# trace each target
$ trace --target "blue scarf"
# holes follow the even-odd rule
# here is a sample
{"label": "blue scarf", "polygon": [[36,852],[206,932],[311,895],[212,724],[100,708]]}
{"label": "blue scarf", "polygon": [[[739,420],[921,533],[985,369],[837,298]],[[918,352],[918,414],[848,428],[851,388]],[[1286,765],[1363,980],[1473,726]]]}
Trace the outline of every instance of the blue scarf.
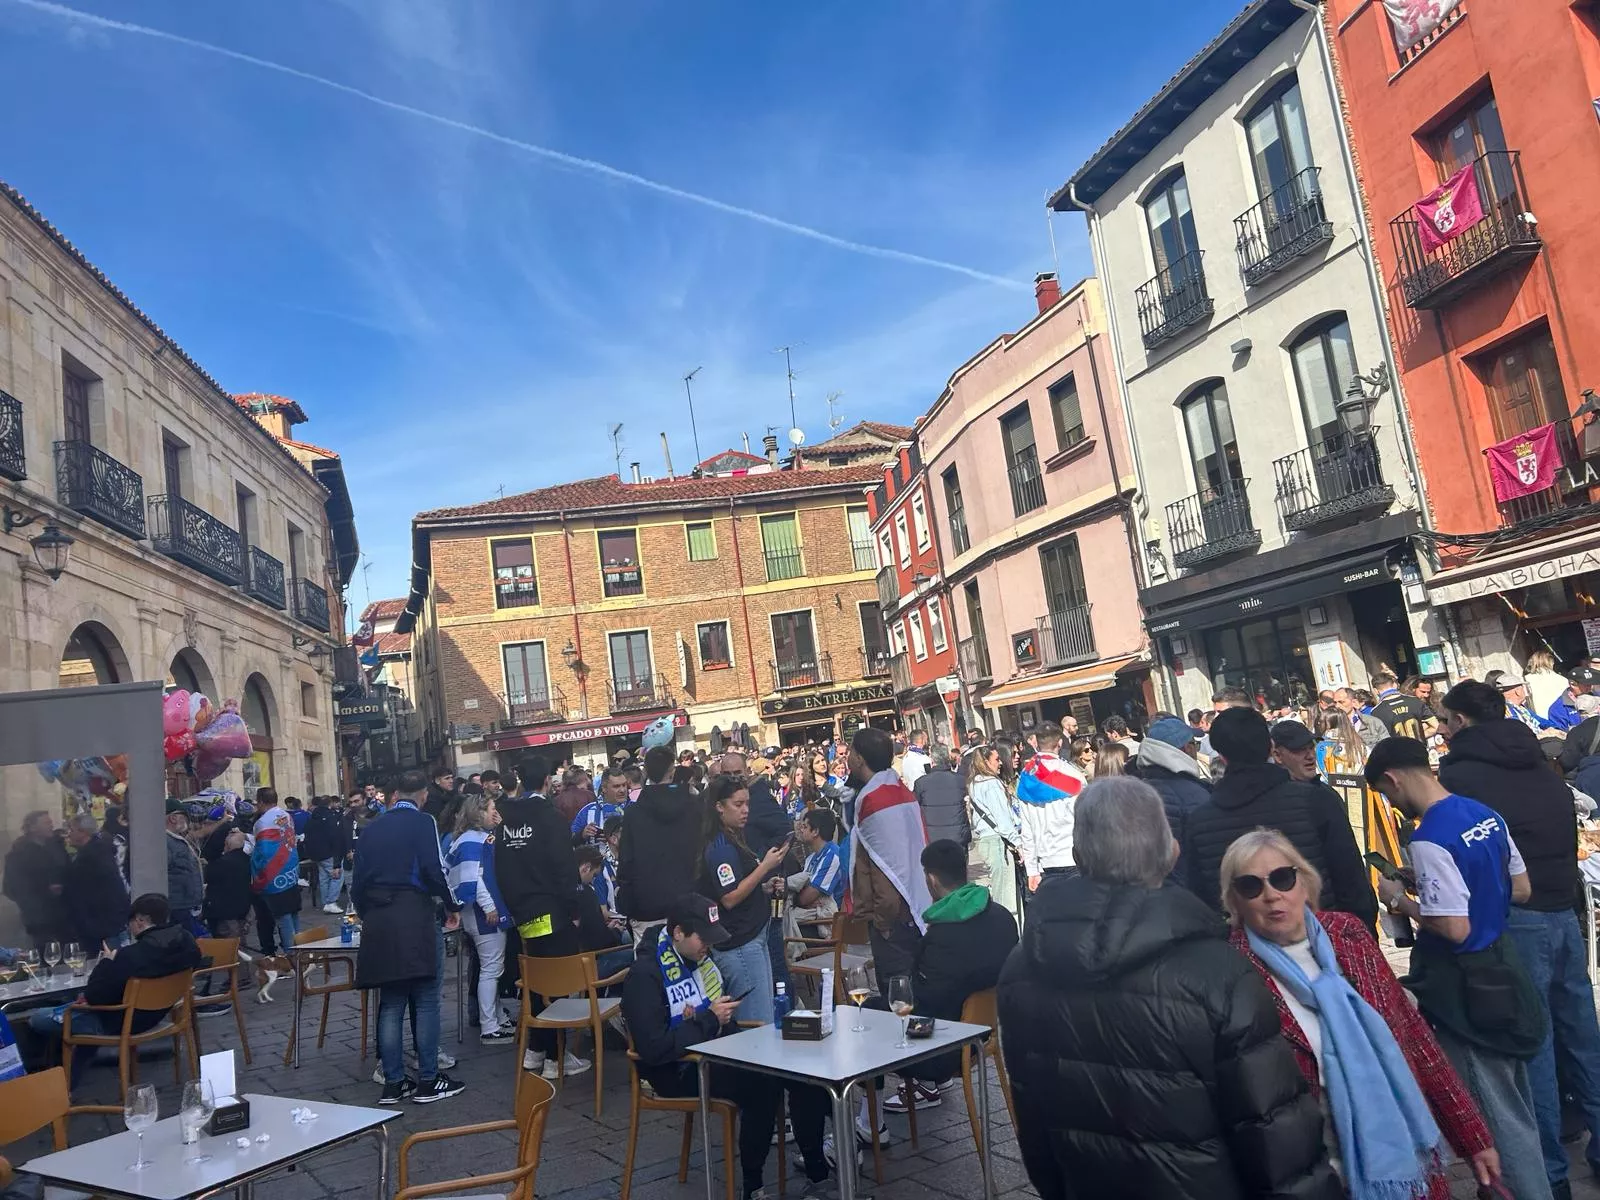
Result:
{"label": "blue scarf", "polygon": [[1322,974],[1312,982],[1285,950],[1247,930],[1248,943],[1282,988],[1319,1017],[1321,1027],[1322,1075],[1339,1143],[1345,1183],[1353,1200],[1408,1200],[1426,1194],[1428,1176],[1437,1164],[1441,1135],[1409,1065],[1385,1021],[1343,977],[1327,932],[1308,906],[1306,924],[1309,946]]}
{"label": "blue scarf", "polygon": [[709,957],[691,969],[674,948],[667,926],[663,925],[658,933],[656,953],[665,991],[670,1027],[677,1028],[684,1019],[683,1010],[686,1004],[698,1009],[721,997],[723,993],[722,980],[718,969]]}

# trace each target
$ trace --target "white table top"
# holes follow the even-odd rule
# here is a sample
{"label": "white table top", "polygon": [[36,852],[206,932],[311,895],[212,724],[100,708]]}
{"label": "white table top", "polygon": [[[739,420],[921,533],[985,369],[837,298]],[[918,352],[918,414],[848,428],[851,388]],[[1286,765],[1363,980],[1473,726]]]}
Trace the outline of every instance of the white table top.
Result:
{"label": "white table top", "polygon": [[[183,1146],[177,1115],[159,1121],[144,1133],[144,1154],[149,1165],[137,1172],[127,1169],[137,1156],[136,1134],[126,1131],[29,1161],[21,1169],[54,1183],[147,1200],[178,1200],[225,1188],[242,1179],[295,1161],[340,1140],[375,1128],[402,1115],[402,1109],[361,1107],[246,1093],[251,1109],[251,1128],[238,1134],[213,1137],[202,1134],[195,1146]],[[291,1109],[308,1105],[318,1118],[298,1125],[292,1121]],[[186,1166],[184,1159],[199,1154],[211,1155],[209,1161]],[[237,1149],[233,1141],[240,1136],[251,1138],[249,1149]],[[253,1140],[263,1132],[271,1136],[265,1145]]]}
{"label": "white table top", "polygon": [[[85,973],[75,976],[59,973],[52,974],[45,986],[36,988],[28,980],[0,985],[0,1005],[26,1000],[38,1000],[40,1004],[57,1003],[63,998],[68,998],[82,990],[88,979],[88,968]],[[42,970],[39,978],[45,979]]]}
{"label": "white table top", "polygon": [[711,1061],[794,1077],[803,1077],[836,1085],[873,1076],[967,1042],[990,1032],[989,1026],[938,1020],[931,1038],[910,1040],[910,1049],[896,1049],[893,1044],[900,1040],[902,1020],[887,1011],[865,1009],[860,1014],[867,1031],[856,1033],[850,1028],[858,1023],[854,1006],[836,1008],[834,1033],[818,1042],[783,1039],[777,1027],[771,1024],[694,1045],[693,1050]]}

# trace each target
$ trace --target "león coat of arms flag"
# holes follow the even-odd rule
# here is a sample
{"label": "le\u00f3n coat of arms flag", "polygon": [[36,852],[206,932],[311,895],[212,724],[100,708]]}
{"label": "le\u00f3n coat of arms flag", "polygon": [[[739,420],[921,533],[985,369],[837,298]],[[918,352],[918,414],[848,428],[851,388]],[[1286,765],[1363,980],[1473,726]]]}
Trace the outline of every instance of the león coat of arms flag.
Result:
{"label": "le\u00f3n coat of arms flag", "polygon": [[1506,503],[1547,489],[1554,486],[1559,456],[1554,423],[1519,434],[1485,450],[1497,503]]}

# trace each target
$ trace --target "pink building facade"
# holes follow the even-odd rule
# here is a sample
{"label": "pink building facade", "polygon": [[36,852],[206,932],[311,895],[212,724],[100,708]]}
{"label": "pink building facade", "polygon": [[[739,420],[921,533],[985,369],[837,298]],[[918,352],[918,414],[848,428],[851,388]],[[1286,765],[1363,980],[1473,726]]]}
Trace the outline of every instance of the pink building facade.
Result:
{"label": "pink building facade", "polygon": [[1001,336],[957,370],[917,430],[943,559],[943,576],[955,632],[967,723],[1025,733],[1042,723],[1073,715],[1083,730],[1116,714],[1141,727],[1154,705],[1134,564],[1137,520],[1130,503],[1137,483],[1107,338],[1105,311],[1098,282],[1090,277],[1063,294],[1053,274],[1037,279],[1038,314],[1018,332]]}

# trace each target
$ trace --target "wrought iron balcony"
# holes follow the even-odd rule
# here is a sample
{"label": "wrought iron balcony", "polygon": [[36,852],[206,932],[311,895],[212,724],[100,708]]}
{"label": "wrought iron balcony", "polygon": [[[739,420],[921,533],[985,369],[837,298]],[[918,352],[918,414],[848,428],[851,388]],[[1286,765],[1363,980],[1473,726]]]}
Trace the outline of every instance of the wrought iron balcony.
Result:
{"label": "wrought iron balcony", "polygon": [[286,608],[285,577],[283,564],[257,546],[250,546],[246,558],[246,573],[243,590],[248,595],[279,610]]}
{"label": "wrought iron balcony", "polygon": [[329,631],[329,609],[327,591],[311,580],[304,578],[294,578],[290,585],[293,614],[295,618],[312,629],[325,633]]}
{"label": "wrought iron balcony", "polygon": [[1442,308],[1484,281],[1539,253],[1543,243],[1530,216],[1518,151],[1487,151],[1473,162],[1473,171],[1484,217],[1456,237],[1431,250],[1424,249],[1415,206],[1389,223],[1397,257],[1402,292],[1408,307],[1424,310]]}
{"label": "wrought iron balcony", "polygon": [[896,694],[899,695],[913,690],[914,686],[911,673],[911,663],[910,656],[905,653],[893,655],[889,662],[892,685]]}
{"label": "wrought iron balcony", "polygon": [[1254,286],[1333,238],[1333,226],[1327,215],[1319,179],[1319,168],[1309,166],[1235,220],[1238,259],[1246,285]]}
{"label": "wrought iron balcony", "polygon": [[801,550],[795,547],[780,549],[764,549],[763,554],[765,566],[766,580],[770,582],[798,578],[804,574]]}
{"label": "wrought iron balcony", "polygon": [[979,634],[959,641],[957,646],[960,671],[964,680],[970,684],[991,680],[993,676],[986,640]]}
{"label": "wrought iron balcony", "polygon": [[1046,497],[1036,447],[1029,445],[1013,455],[1008,466],[1008,474],[1014,515],[1019,517],[1045,505]]}
{"label": "wrought iron balcony", "polygon": [[889,672],[889,651],[887,646],[868,646],[860,649],[863,678],[872,678],[886,676]]}
{"label": "wrought iron balcony", "polygon": [[809,658],[782,659],[771,663],[774,681],[774,689],[780,691],[832,683],[831,655],[825,652]]}
{"label": "wrought iron balcony", "polygon": [[1394,499],[1394,489],[1383,479],[1375,428],[1356,434],[1342,433],[1274,461],[1276,505],[1286,531],[1300,531],[1362,512],[1387,509]]}
{"label": "wrought iron balcony", "polygon": [[1085,603],[1049,613],[1037,619],[1038,637],[1043,667],[1052,668],[1094,661],[1098,657],[1090,616],[1091,604]]}
{"label": "wrought iron balcony", "polygon": [[853,567],[855,571],[872,571],[878,568],[877,554],[874,542],[869,539],[864,541],[852,540],[851,544]]}
{"label": "wrought iron balcony", "polygon": [[1165,516],[1174,567],[1188,569],[1216,559],[1259,547],[1261,536],[1252,519],[1247,496],[1248,479],[1230,481],[1222,490],[1208,489],[1166,506]]}
{"label": "wrought iron balcony", "polygon": [[637,677],[613,680],[608,684],[610,699],[610,712],[618,713],[672,707],[673,700],[665,682],[648,675]]}
{"label": "wrought iron balcony", "polygon": [[23,411],[20,401],[0,390],[0,477],[21,481],[27,477],[23,425]]}
{"label": "wrought iron balcony", "polygon": [[154,549],[231,587],[244,583],[244,543],[238,531],[181,497],[174,495],[157,495],[149,498],[150,533]]}
{"label": "wrought iron balcony", "polygon": [[1208,293],[1203,268],[1203,251],[1193,251],[1174,262],[1137,290],[1136,297],[1143,343],[1149,350],[1189,328],[1210,318],[1214,309],[1214,302]]}
{"label": "wrought iron balcony", "polygon": [[893,563],[879,569],[875,579],[880,605],[885,611],[897,605],[900,598],[899,582],[896,568]]}
{"label": "wrought iron balcony", "polygon": [[341,646],[334,649],[332,656],[334,675],[333,693],[336,700],[346,698],[364,691],[364,677],[359,662],[357,649],[352,646]]}
{"label": "wrought iron balcony", "polygon": [[55,443],[58,500],[65,506],[136,539],[144,539],[146,530],[146,514],[142,480],[139,474],[86,441],[61,441]]}
{"label": "wrought iron balcony", "polygon": [[509,727],[521,727],[561,722],[565,720],[565,700],[560,688],[547,686],[542,689],[504,694],[500,697],[507,715],[504,724]]}
{"label": "wrought iron balcony", "polygon": [[1588,500],[1588,489],[1582,482],[1586,474],[1586,467],[1569,418],[1555,423],[1554,431],[1559,457],[1554,483],[1549,488],[1500,504],[1498,509],[1503,526],[1512,526],[1531,518],[1542,517],[1566,508],[1582,505]]}

